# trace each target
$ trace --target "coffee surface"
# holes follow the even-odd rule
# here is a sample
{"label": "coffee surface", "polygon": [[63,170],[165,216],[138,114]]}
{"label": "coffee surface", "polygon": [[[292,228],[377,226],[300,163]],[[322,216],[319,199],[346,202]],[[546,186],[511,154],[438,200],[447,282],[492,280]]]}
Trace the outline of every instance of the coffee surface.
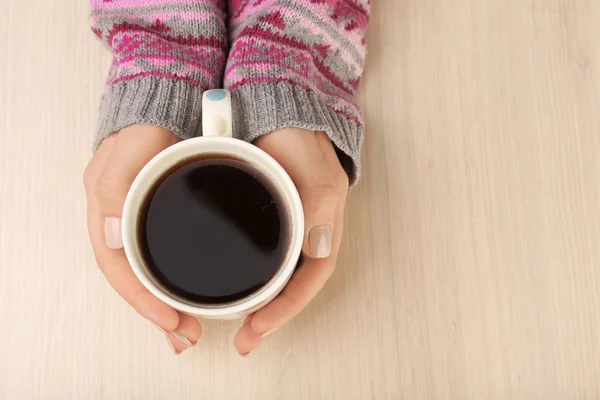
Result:
{"label": "coffee surface", "polygon": [[241,161],[223,158],[211,158],[185,162],[165,174],[162,180],[158,181],[147,197],[141,210],[139,229],[140,244],[143,256],[152,274],[169,290],[191,301],[209,304],[228,303],[245,297],[263,286],[275,273],[281,264],[287,248],[287,228],[281,200],[277,198],[271,183],[252,168]]}

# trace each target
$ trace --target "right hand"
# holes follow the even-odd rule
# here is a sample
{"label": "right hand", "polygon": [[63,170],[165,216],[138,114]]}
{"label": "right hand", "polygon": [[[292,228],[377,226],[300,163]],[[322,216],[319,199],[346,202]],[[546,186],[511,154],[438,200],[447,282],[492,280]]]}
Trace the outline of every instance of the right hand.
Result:
{"label": "right hand", "polygon": [[140,315],[154,323],[165,335],[170,346],[176,355],[197,343],[203,333],[199,321],[195,318],[177,311],[151,294],[136,277],[128,262],[123,249],[120,230],[123,207],[127,193],[134,179],[147,162],[160,152],[180,140],[173,132],[158,126],[137,124],[129,126],[106,138],[101,144],[85,170],[84,179],[87,201],[87,211],[88,229],[97,263],[104,275],[112,286]]}

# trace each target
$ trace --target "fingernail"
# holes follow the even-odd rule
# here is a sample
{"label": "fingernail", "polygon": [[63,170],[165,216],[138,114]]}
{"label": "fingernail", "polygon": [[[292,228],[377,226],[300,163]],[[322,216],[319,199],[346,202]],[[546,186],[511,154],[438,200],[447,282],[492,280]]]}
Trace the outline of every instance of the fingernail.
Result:
{"label": "fingernail", "polygon": [[165,338],[170,348],[173,352],[174,354],[178,355],[182,352],[177,351],[174,346],[167,334],[165,332]]}
{"label": "fingernail", "polygon": [[260,339],[263,339],[267,337],[277,330],[278,328],[276,327],[266,332],[261,335],[260,334]]}
{"label": "fingernail", "polygon": [[105,239],[107,246],[111,249],[119,249],[123,247],[121,232],[121,219],[114,217],[105,217],[105,224],[104,228],[105,232]]}
{"label": "fingernail", "polygon": [[247,358],[255,349],[252,350],[244,354],[242,354],[242,357]]}
{"label": "fingernail", "polygon": [[331,253],[332,231],[330,224],[325,224],[312,228],[309,234],[309,249],[311,253],[314,258],[324,258],[328,257]]}
{"label": "fingernail", "polygon": [[184,336],[179,333],[175,332],[172,332],[173,335],[179,340],[185,344],[189,347],[193,347],[194,345]]}
{"label": "fingernail", "polygon": [[165,333],[164,329],[162,328],[158,325],[156,323],[152,322],[152,323],[160,332]]}

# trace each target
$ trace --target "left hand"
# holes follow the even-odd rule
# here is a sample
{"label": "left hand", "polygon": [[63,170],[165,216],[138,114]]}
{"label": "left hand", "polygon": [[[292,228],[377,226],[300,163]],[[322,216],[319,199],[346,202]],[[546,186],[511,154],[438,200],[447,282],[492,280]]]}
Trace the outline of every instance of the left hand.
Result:
{"label": "left hand", "polygon": [[164,333],[169,346],[176,355],[196,344],[202,333],[202,327],[197,319],[175,310],[151,294],[136,277],[129,264],[122,246],[120,231],[123,204],[133,180],[146,163],[162,150],[176,143],[180,140],[173,132],[159,126],[140,124],[133,124],[104,139],[84,172],[84,180],[87,196],[88,228],[97,263],[111,285],[138,313],[150,321]]}
{"label": "left hand", "polygon": [[286,128],[264,135],[256,140],[255,144],[279,162],[291,177],[299,192],[302,201],[305,217],[305,234],[303,246],[304,259],[284,289],[276,298],[263,308],[246,318],[243,325],[235,336],[234,345],[241,355],[246,356],[260,345],[262,339],[281,328],[301,312],[304,307],[316,296],[333,272],[342,238],[344,208],[348,191],[348,178],[339,161],[332,143],[324,132],[317,132],[296,128]]}

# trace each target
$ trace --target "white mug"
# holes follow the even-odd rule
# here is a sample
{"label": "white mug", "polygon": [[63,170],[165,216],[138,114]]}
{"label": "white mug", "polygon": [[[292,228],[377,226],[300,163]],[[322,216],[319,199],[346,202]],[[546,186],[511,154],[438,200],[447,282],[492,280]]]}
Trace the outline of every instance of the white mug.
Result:
{"label": "white mug", "polygon": [[[199,317],[227,319],[245,316],[263,307],[278,295],[292,276],[300,256],[304,234],[304,216],[300,197],[290,177],[281,166],[269,155],[254,145],[232,137],[232,118],[230,93],[225,90],[211,90],[205,92],[203,98],[203,136],[182,141],[164,150],[147,163],[135,179],[128,193],[123,210],[122,223],[122,233],[124,249],[128,260],[136,276],[150,292],[165,303],[182,312]],[[218,155],[233,157],[244,162],[270,180],[281,199],[284,206],[288,208],[289,244],[286,254],[279,268],[274,275],[264,286],[245,298],[227,304],[201,304],[190,301],[170,291],[155,278],[144,261],[138,236],[138,227],[142,204],[156,182],[168,171],[183,160],[191,158],[201,159],[204,154],[208,159]]]}

